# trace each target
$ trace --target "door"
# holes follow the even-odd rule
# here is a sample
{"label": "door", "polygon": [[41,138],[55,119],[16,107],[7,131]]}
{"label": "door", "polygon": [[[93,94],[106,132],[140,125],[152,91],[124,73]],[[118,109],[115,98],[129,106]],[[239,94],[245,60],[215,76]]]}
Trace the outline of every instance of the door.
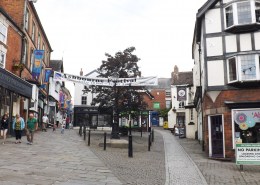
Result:
{"label": "door", "polygon": [[212,157],[224,157],[223,154],[223,130],[222,115],[218,115],[216,116],[212,116],[210,117],[211,125],[211,139],[212,153]]}

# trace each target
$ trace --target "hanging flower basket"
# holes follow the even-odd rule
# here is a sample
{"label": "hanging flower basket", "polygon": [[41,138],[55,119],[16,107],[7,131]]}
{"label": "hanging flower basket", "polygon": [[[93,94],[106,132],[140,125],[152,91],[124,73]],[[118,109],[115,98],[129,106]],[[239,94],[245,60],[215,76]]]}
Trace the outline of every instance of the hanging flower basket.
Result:
{"label": "hanging flower basket", "polygon": [[17,63],[13,64],[12,68],[14,71],[18,71],[18,70],[22,71],[24,68],[24,64],[20,63]]}

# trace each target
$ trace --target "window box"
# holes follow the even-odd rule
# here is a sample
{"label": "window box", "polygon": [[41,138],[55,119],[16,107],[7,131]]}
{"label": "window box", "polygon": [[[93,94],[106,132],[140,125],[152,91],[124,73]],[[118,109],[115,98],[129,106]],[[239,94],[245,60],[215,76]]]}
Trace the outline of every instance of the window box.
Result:
{"label": "window box", "polygon": [[225,16],[225,27],[227,32],[238,33],[248,32],[255,31],[260,29],[260,1],[254,0],[247,0],[249,1],[236,2],[224,8]]}

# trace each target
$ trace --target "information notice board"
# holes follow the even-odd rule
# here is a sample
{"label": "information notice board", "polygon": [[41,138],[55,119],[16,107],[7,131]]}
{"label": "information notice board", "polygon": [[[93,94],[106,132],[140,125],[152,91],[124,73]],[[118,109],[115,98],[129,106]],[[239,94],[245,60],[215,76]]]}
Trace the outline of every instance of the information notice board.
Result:
{"label": "information notice board", "polygon": [[236,164],[239,165],[260,165],[260,143],[238,143],[240,144],[236,144]]}

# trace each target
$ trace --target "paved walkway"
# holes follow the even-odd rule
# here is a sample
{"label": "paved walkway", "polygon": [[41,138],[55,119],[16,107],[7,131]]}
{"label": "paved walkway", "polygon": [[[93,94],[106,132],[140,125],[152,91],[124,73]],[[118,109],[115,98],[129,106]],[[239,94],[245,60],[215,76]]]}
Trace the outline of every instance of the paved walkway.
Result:
{"label": "paved walkway", "polygon": [[5,145],[0,144],[0,185],[25,185],[29,184],[50,185],[117,185],[122,184],[114,174],[106,167],[104,163],[93,154],[87,147],[84,141],[78,136],[74,130],[66,131],[64,135],[61,135],[59,131],[53,132],[50,130],[47,132],[39,132],[35,134],[35,141],[33,145],[26,145],[26,137],[22,138],[23,142],[20,144],[14,144],[14,138],[9,138]]}
{"label": "paved walkway", "polygon": [[168,130],[164,130],[160,128],[155,128],[155,139],[151,148],[151,151],[147,151],[147,141],[148,133],[144,133],[142,138],[138,132],[133,132],[133,158],[128,158],[128,149],[117,149],[108,147],[106,151],[94,144],[102,142],[103,138],[102,132],[91,133],[91,146],[87,147],[87,140],[83,141],[83,137],[79,137],[77,130],[65,130],[65,134],[61,135],[58,129],[55,133],[48,129],[48,132],[37,132],[35,135],[35,143],[32,145],[27,145],[24,136],[22,144],[14,144],[14,138],[9,138],[5,145],[0,144],[0,185],[30,185],[34,184],[45,185],[117,185],[177,185],[201,185],[205,184],[214,185],[260,185],[260,166],[244,166],[244,171],[239,171],[239,168],[232,162],[226,162],[211,160],[202,151],[198,141],[189,139],[180,139],[172,135]]}
{"label": "paved walkway", "polygon": [[165,152],[165,158],[166,176],[166,180],[165,185],[206,185],[207,183],[205,179],[196,165],[178,142],[174,136],[168,131],[155,130],[158,132],[163,135],[164,144]]}

